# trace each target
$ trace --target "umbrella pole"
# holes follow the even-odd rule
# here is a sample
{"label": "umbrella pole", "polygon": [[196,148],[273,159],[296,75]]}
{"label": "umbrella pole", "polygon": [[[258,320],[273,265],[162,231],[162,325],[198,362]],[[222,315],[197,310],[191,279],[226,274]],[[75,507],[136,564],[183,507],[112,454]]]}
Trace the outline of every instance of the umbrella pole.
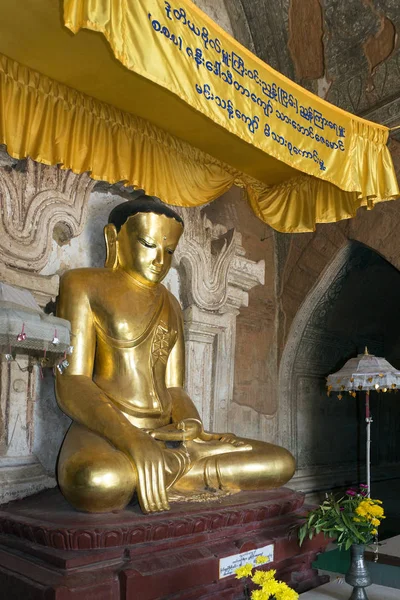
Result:
{"label": "umbrella pole", "polygon": [[366,391],[365,410],[366,432],[366,469],[368,492],[368,498],[371,494],[371,484],[370,465],[371,435],[370,431],[371,425],[372,420],[370,416],[369,391],[369,390]]}

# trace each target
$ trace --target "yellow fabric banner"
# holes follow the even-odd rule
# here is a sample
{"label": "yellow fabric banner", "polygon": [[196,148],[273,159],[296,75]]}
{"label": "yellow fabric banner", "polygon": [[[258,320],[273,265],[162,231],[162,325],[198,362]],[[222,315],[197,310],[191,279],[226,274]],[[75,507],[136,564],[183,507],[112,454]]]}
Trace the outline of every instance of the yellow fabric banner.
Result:
{"label": "yellow fabric banner", "polygon": [[[314,101],[314,106],[326,106],[349,123],[349,130],[338,131],[337,141],[343,140],[345,149],[331,149],[331,163],[323,157],[325,170],[318,163],[265,135],[261,138],[289,159],[303,162],[295,169],[225,129],[167,89],[126,68],[114,58],[103,36],[84,30],[74,37],[63,25],[58,1],[41,0],[34,5],[0,0],[0,143],[6,144],[8,152],[16,158],[30,157],[45,164],[58,164],[75,172],[89,171],[93,178],[113,183],[119,181],[138,187],[172,205],[191,207],[210,202],[236,184],[244,188],[255,213],[269,225],[281,232],[302,232],[315,230],[315,223],[333,222],[355,216],[357,208],[398,197],[399,191],[389,151],[386,145],[388,130],[343,112],[313,96],[276,74],[279,78]],[[165,40],[174,45],[174,52],[181,52],[171,37],[172,27],[162,30],[145,13],[146,28],[138,32],[134,16],[142,5],[140,0],[98,0],[94,2],[68,0],[65,7],[69,25],[74,28],[86,26],[104,32],[122,60],[129,66],[128,50],[138,47],[136,60],[159,73],[160,78],[172,77],[172,84],[185,95],[191,94],[229,125],[233,124],[253,142],[261,130],[261,119],[273,129],[272,119],[278,118],[280,126],[317,145],[318,157],[325,148],[321,142],[303,134],[277,117],[276,109],[283,111],[282,104],[270,98],[275,113],[262,117],[264,107],[223,79],[227,62],[233,79],[232,57],[221,57],[228,41],[248,67],[247,54],[260,68],[275,73],[241,47],[187,1],[184,6],[191,7],[191,16],[173,7],[172,3],[148,0],[148,4],[159,9],[166,20],[183,28],[193,47],[217,52],[221,78],[210,72],[206,63],[197,68],[196,55],[189,57],[179,64],[186,67],[182,72],[173,70],[173,64],[156,62],[163,53]],[[231,90],[231,98],[225,97],[227,110],[223,109],[222,93],[212,100],[204,96],[205,79],[196,79],[195,86],[203,83],[202,93],[189,88],[184,82],[205,75]],[[228,98],[233,105],[237,97],[253,109],[252,116],[260,115],[257,129],[248,121],[239,119],[236,112],[230,119]],[[210,36],[197,35],[197,13],[203,19]],[[310,122],[314,135],[321,128]],[[307,174],[310,167],[317,170],[317,176]],[[335,128],[322,122],[331,135]],[[279,135],[289,137],[282,128]],[[213,31],[213,45],[208,41]]]}
{"label": "yellow fabric banner", "polygon": [[[111,182],[125,181],[130,185],[145,189],[148,194],[160,197],[168,204],[188,207],[202,205],[220,196],[234,184],[246,189],[252,208],[258,217],[280,232],[311,232],[319,222],[331,222],[353,217],[360,206],[367,205],[368,199],[354,192],[346,192],[329,183],[307,175],[299,175],[277,186],[267,186],[240,172],[156,127],[147,121],[86,96],[18,63],[0,55],[0,143],[6,144],[9,154],[17,158],[29,157],[46,164],[58,164],[77,173],[89,171],[94,179]],[[391,175],[390,165],[379,164],[374,172],[379,173],[384,185],[386,174]],[[354,157],[362,169],[363,159],[369,157],[362,146],[359,155]],[[379,186],[371,176],[365,185]],[[379,202],[384,198],[375,198],[373,202]]]}
{"label": "yellow fabric banner", "polygon": [[[332,183],[346,191],[379,198],[395,195],[398,191],[386,145],[388,130],[384,127],[367,122],[328,103],[292,82],[261,61],[227,34],[189,0],[136,0],[132,1],[110,0],[64,0],[64,23],[75,33],[82,27],[102,32],[109,42],[117,59],[130,70],[168,90],[216,123],[255,147],[300,171]],[[390,176],[367,171],[381,165],[389,170]],[[365,152],[369,156],[361,157],[362,169],[353,156]]]}

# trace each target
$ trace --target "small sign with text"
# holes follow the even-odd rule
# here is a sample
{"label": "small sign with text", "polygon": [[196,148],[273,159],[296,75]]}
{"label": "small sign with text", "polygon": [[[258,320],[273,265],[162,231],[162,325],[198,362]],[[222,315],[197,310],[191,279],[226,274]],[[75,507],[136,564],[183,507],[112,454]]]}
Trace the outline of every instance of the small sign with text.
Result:
{"label": "small sign with text", "polygon": [[238,554],[225,557],[220,559],[219,564],[219,578],[221,579],[234,574],[236,569],[244,565],[249,563],[256,567],[256,557],[264,557],[267,559],[262,562],[257,562],[257,566],[273,562],[274,558],[274,545],[271,544],[262,548],[252,550]]}

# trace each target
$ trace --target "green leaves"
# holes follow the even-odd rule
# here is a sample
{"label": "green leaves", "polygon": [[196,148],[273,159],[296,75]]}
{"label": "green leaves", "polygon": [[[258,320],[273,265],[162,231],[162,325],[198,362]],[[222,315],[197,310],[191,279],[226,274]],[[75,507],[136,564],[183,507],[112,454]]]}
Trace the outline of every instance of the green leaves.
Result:
{"label": "green leaves", "polygon": [[336,538],[339,549],[349,549],[353,543],[368,543],[371,538],[371,524],[367,521],[357,515],[356,510],[359,505],[364,499],[362,495],[340,497],[337,501],[333,494],[329,494],[321,504],[307,514],[305,522],[299,527],[298,532],[299,545],[302,545],[307,536],[310,540],[316,535],[322,532],[325,537]]}
{"label": "green leaves", "polygon": [[306,523],[300,527],[298,533],[300,547],[302,545],[306,536],[308,528],[308,524]]}

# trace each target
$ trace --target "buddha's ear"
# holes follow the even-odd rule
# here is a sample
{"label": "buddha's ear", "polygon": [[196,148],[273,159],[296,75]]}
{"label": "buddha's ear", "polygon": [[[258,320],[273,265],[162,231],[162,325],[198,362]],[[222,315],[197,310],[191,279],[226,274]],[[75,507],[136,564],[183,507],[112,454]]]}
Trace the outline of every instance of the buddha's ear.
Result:
{"label": "buddha's ear", "polygon": [[106,256],[105,267],[113,269],[117,267],[117,231],[115,225],[109,222],[104,228],[104,234],[106,246]]}

